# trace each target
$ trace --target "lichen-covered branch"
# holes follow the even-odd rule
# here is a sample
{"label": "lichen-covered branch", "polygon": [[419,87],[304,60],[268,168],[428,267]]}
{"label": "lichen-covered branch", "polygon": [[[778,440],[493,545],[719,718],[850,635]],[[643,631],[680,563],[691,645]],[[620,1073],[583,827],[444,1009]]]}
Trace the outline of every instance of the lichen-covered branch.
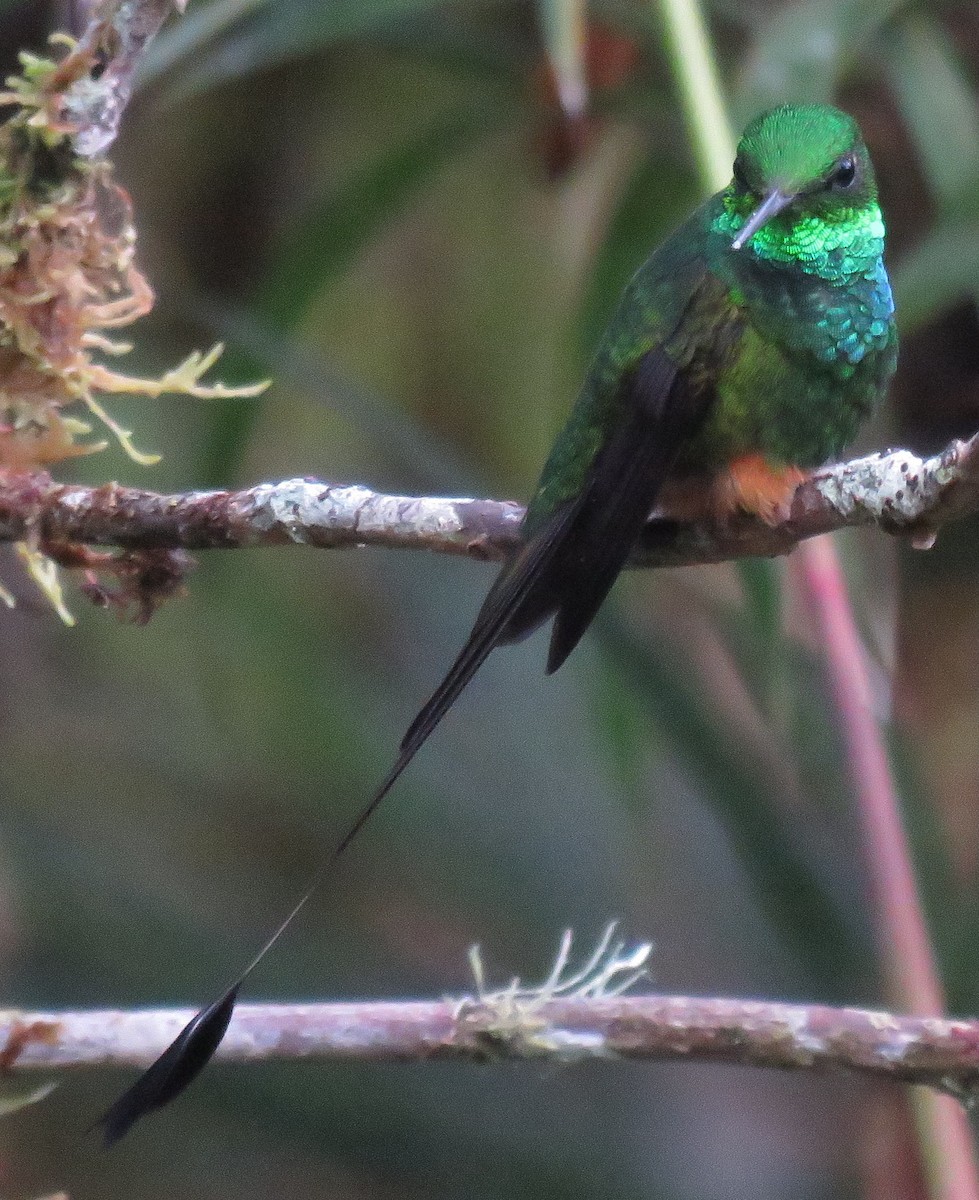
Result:
{"label": "lichen-covered branch", "polygon": [[[402,549],[422,549],[498,561],[516,542],[523,509],[514,502],[477,499],[391,496],[359,486],[295,479],[238,490],[162,495],[112,484],[92,488],[58,483],[42,473],[0,478],[0,540],[34,540],[58,558],[57,546],[77,544],[123,547],[130,550],[239,548],[293,543],[324,548],[374,545]],[[954,442],[938,455],[923,459],[903,450],[869,456],[823,470],[798,488],[788,518],[773,528],[748,515],[732,522],[683,525],[654,517],[634,557],[634,565],[651,566],[712,562],[752,555],[771,556],[788,552],[800,540],[845,527],[876,523],[892,532],[903,532],[926,546],[943,523],[979,509],[979,435],[966,442]]]}
{"label": "lichen-covered branch", "polygon": [[[545,1059],[559,1064],[593,1060],[635,1059],[713,1062],[796,1070],[842,1070],[935,1087],[967,1099],[979,1083],[979,1021],[909,1018],[861,1009],[676,996],[649,995],[624,997],[572,996],[541,1001],[523,1011],[499,1004],[492,996],[480,1000],[239,1005],[216,1057],[229,1061],[296,1059],[387,1061]],[[38,1070],[117,1065],[144,1066],[155,1058],[192,1016],[191,1009],[44,1013],[0,1012],[0,1068]]]}
{"label": "lichen-covered branch", "polygon": [[100,157],[116,138],[121,120],[132,91],[133,80],[144,51],[170,13],[183,11],[187,0],[102,0],[78,45],[60,67],[63,78],[74,80],[62,94],[61,120],[71,128],[75,153],[84,158]]}

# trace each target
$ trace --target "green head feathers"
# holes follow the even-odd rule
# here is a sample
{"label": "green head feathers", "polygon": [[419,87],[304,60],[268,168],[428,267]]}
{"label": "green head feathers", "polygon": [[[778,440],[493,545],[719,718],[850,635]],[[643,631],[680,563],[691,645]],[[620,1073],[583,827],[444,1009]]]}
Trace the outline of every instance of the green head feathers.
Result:
{"label": "green head feathers", "polygon": [[876,186],[870,159],[856,124],[850,116],[828,105],[782,106],[757,117],[747,128],[739,144],[734,166],[734,178],[726,194],[728,212],[744,221],[731,244],[739,251],[757,232],[777,218],[779,226],[786,230],[801,218],[815,218],[831,223],[846,221],[876,206]]}

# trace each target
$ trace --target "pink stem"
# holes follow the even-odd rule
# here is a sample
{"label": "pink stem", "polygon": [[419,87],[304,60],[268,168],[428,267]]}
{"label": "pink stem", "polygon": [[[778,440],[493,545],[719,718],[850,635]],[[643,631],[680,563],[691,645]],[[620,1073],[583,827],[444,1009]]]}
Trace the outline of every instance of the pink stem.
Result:
{"label": "pink stem", "polygon": [[[875,715],[864,647],[858,634],[841,564],[830,537],[820,537],[799,547],[798,560],[822,638],[830,686],[857,800],[872,906],[877,919],[887,992],[892,1004],[918,1017],[940,1016],[945,1008],[944,994],[922,908],[894,782],[882,733]],[[979,1182],[971,1134],[964,1108],[949,1096],[921,1096],[916,1114],[923,1136],[924,1163],[935,1200],[979,1200]]]}

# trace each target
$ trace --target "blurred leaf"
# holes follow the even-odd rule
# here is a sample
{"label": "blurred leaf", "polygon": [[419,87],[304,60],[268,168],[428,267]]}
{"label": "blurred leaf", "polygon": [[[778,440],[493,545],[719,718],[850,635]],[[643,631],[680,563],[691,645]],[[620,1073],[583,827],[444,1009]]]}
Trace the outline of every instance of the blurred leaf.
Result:
{"label": "blurred leaf", "polygon": [[773,701],[785,672],[784,635],[782,626],[783,572],[781,563],[770,559],[739,559],[736,565],[747,605],[738,614],[739,619],[750,624],[752,636],[749,640],[752,649],[740,656],[739,665],[746,680],[752,680],[755,697],[763,711],[774,717]]}
{"label": "blurred leaf", "polygon": [[599,733],[599,747],[609,763],[613,775],[619,786],[631,796],[644,779],[652,741],[649,723],[640,706],[635,704],[631,685],[625,685],[615,665],[603,658],[599,660],[600,669],[595,694],[596,723]]}
{"label": "blurred leaf", "polygon": [[721,728],[679,657],[647,630],[640,640],[620,621],[605,619],[601,626],[602,642],[636,696],[652,714],[677,756],[703,785],[705,799],[723,823],[734,848],[748,872],[768,917],[824,987],[838,988],[843,996],[864,976],[866,947],[852,911],[829,892],[803,827],[792,821],[787,808],[771,790],[779,784],[761,769],[753,769],[742,742]]}
{"label": "blurred leaf", "polygon": [[500,80],[506,78],[519,88],[524,89],[527,76],[537,61],[536,46],[521,28],[480,19],[480,5],[463,8],[455,6],[451,9],[422,10],[380,28],[371,36],[372,45],[410,53],[415,61],[434,62],[442,69]]}
{"label": "blurred leaf", "polygon": [[[383,446],[397,445],[400,453],[414,447],[419,478],[430,481],[446,478],[447,454],[433,453],[434,444],[419,430],[405,413],[396,418],[401,434],[395,438],[390,405],[361,405],[367,389],[357,389],[357,404],[343,403],[352,392],[336,372],[329,380],[318,357],[312,370],[313,353],[280,336],[300,324],[312,302],[351,265],[355,258],[441,169],[493,125],[493,112],[475,105],[462,111],[446,111],[409,141],[388,149],[319,200],[290,230],[254,303],[257,316],[250,324],[244,316],[238,319],[246,344],[261,348],[262,361],[270,368],[278,364],[292,375],[316,383],[311,395],[330,396],[339,409],[378,433]],[[257,420],[259,405],[238,405],[216,409],[211,433],[202,446],[202,463],[206,480],[217,481],[228,478]],[[448,473],[459,480],[464,473],[456,459]],[[213,315],[213,305],[203,306]]]}
{"label": "blurred leaf", "polygon": [[[822,655],[782,630],[780,608],[777,625],[767,623],[775,618],[775,608],[764,603],[760,612],[706,599],[706,610],[714,627],[721,632],[724,648],[729,652],[743,684],[768,728],[773,750],[769,767],[759,764],[757,787],[770,795],[772,804],[780,811],[793,811],[790,827],[828,887],[837,908],[862,905],[862,888],[850,866],[838,859],[839,838],[859,835],[854,823],[850,781],[840,769],[842,755],[836,711],[823,681]],[[722,736],[730,742],[733,735],[724,732],[724,713],[713,718]],[[771,761],[780,765],[777,779],[771,775]]]}
{"label": "blurred leaf", "polygon": [[767,14],[753,49],[748,56],[734,99],[735,124],[741,126],[759,112],[789,99],[795,103],[828,101],[856,58],[905,0],[810,0],[806,3],[785,3],[775,14]]}
{"label": "blurred leaf", "polygon": [[182,61],[201,54],[209,42],[256,9],[268,4],[271,0],[214,0],[209,4],[197,4],[178,20],[170,23],[155,40],[151,49],[141,63],[137,75],[137,87],[146,87]]}
{"label": "blurred leaf", "polygon": [[660,146],[638,165],[624,190],[594,264],[582,313],[582,343],[588,354],[594,348],[610,319],[627,281],[663,238],[687,216],[699,196],[699,186],[685,146],[681,142],[679,162],[672,152],[672,146]]}
{"label": "blurred leaf", "polygon": [[492,126],[492,114],[475,105],[469,110],[444,112],[416,136],[386,151],[322,198],[290,231],[286,241],[276,254],[274,266],[258,296],[258,306],[275,327],[291,328],[302,318],[310,304],[328,284],[339,276],[385,223],[403,211],[410,198],[448,162]]}
{"label": "blurred leaf", "polygon": [[935,803],[924,782],[926,776],[912,740],[903,736],[898,728],[887,729],[889,758],[901,804],[902,817],[911,848],[917,883],[941,978],[946,989],[951,1012],[976,1011],[979,1000],[979,912],[972,909],[966,891],[958,880],[949,852],[948,830],[939,807]]}
{"label": "blurred leaf", "polygon": [[932,192],[942,214],[962,216],[979,212],[979,110],[974,93],[947,37],[935,17],[918,10],[895,22],[887,37],[887,51],[884,61],[891,85],[900,102],[902,113],[913,136]]}
{"label": "blurred leaf", "polygon": [[[179,79],[172,86],[182,100],[252,73],[267,70],[290,60],[314,54],[340,40],[362,35],[396,18],[435,6],[439,0],[331,0],[311,5],[306,0],[221,0],[200,12],[200,22],[187,33],[182,33],[182,23],[173,24],[158,40],[140,76],[144,86],[165,73],[179,72]],[[210,16],[211,8],[222,10]]]}
{"label": "blurred leaf", "polygon": [[6,1075],[0,1082],[0,1117],[12,1114],[41,1101],[51,1094],[58,1085],[56,1081],[49,1081],[39,1084],[29,1082],[23,1078],[12,1078]]}
{"label": "blurred leaf", "polygon": [[952,907],[947,896],[938,896],[939,905],[929,911],[934,927],[943,935],[936,939],[948,1004],[948,1012],[955,1014],[975,1014],[979,1007],[979,899],[973,894],[964,897],[960,895],[958,903]]}
{"label": "blurred leaf", "polygon": [[778,636],[780,631],[782,592],[782,573],[779,563],[771,559],[737,559],[736,567],[755,624],[763,637]]}
{"label": "blurred leaf", "polygon": [[581,116],[585,112],[588,102],[588,88],[585,65],[586,18],[584,0],[539,0],[537,5],[548,59],[555,81],[558,99],[565,116],[573,118]]}
{"label": "blurred leaf", "polygon": [[[379,457],[390,457],[404,486],[426,491],[457,492],[478,490],[473,467],[462,460],[457,451],[399,406],[358,380],[350,378],[314,347],[281,330],[247,308],[235,308],[217,300],[188,297],[181,300],[183,310],[206,326],[217,340],[228,341],[255,360],[256,368],[242,368],[241,378],[268,373],[279,383],[289,384],[333,412],[338,413],[372,438]],[[227,477],[229,462],[244,428],[254,421],[255,405],[240,405],[223,416],[211,446],[214,457],[205,468],[205,478],[216,481]]]}
{"label": "blurred leaf", "polygon": [[979,227],[973,222],[948,222],[936,226],[900,263],[894,273],[895,300],[902,335],[911,332],[941,311],[966,298],[979,296]]}

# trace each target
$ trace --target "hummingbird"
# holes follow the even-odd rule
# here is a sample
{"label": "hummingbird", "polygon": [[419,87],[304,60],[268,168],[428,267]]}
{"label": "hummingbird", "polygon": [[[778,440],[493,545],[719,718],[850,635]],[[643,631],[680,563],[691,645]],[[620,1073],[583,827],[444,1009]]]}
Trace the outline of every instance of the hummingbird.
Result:
{"label": "hummingbird", "polygon": [[524,519],[518,546],[503,565],[479,612],[468,639],[439,686],[411,722],[390,771],[325,859],[296,904],[236,979],[208,1006],[199,1011],[164,1052],[99,1120],[107,1146],[121,1138],[138,1118],[176,1098],[207,1064],[224,1036],[242,985],[318,889],[491,652],[552,622],[545,672],[555,673],[579,642],[624,566],[654,507],[671,515],[729,520],[748,512],[773,525],[788,515],[792,494],[807,472],[839,454],[884,395],[896,365],[897,341],[892,294],[883,259],[884,229],[871,160],[854,119],[825,105],[784,105],[753,119],[740,139],[729,185],[705,202],[637,269],[601,341],[572,410],[547,459]]}

